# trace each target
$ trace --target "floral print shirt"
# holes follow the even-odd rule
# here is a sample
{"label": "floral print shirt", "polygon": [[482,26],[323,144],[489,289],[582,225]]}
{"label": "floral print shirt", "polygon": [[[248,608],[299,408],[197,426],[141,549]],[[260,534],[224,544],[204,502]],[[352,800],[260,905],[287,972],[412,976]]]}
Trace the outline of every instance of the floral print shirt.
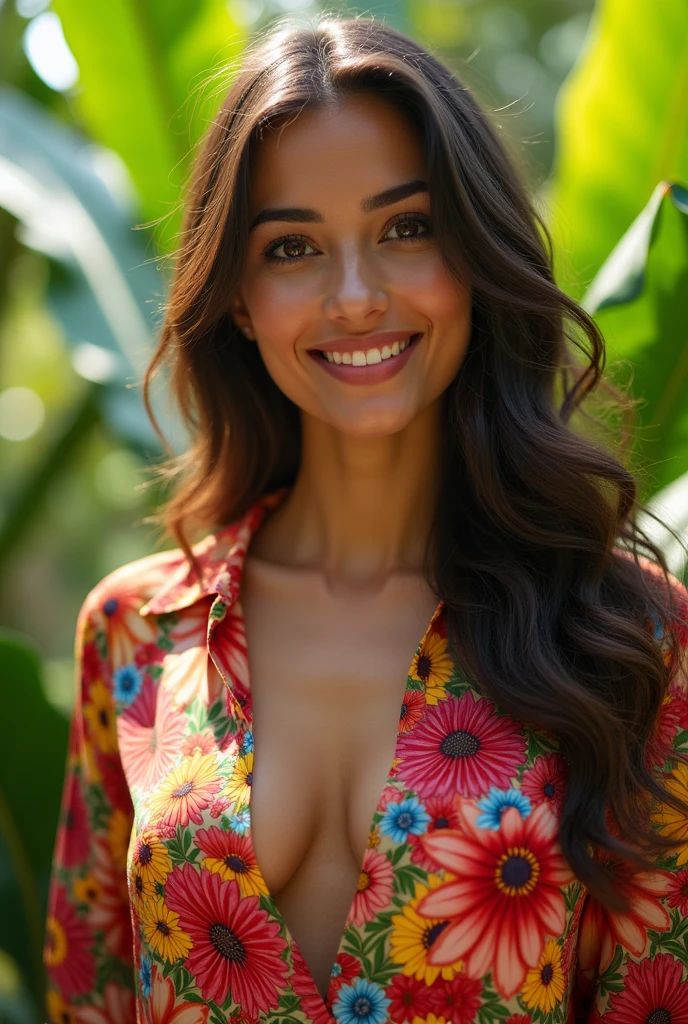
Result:
{"label": "floral print shirt", "polygon": [[[49,981],[47,1009],[51,1024],[277,1024],[519,1024],[599,1021],[609,1024],[688,1024],[688,819],[664,804],[653,813],[654,828],[683,844],[650,872],[619,876],[632,910],[627,915],[605,912],[570,871],[557,840],[568,767],[551,735],[524,727],[475,690],[448,647],[443,603],[438,606],[415,652],[401,706],[395,755],[374,815],[358,881],[324,1001],[262,877],[251,841],[250,799],[253,761],[251,693],[240,596],[242,569],[248,545],[263,517],[287,492],[283,488],[263,497],[238,521],[208,536],[195,547],[202,569],[201,579],[190,574],[181,550],[159,552],[115,570],[94,587],[79,612],[76,636],[78,686],[51,887],[44,957]],[[683,670],[675,673],[656,728],[663,742],[688,751],[688,688]],[[688,799],[688,767],[670,758],[661,765],[668,789]],[[685,615],[683,642],[688,647],[688,596],[676,581]]]}

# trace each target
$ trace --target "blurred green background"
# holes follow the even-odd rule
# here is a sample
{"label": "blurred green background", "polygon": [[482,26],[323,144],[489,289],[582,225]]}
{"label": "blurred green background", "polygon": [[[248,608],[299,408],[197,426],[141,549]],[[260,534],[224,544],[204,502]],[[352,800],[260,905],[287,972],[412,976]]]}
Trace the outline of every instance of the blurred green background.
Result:
{"label": "blurred green background", "polygon": [[[140,384],[154,341],[179,219],[177,203],[193,152],[231,79],[231,67],[248,40],[285,13],[306,20],[322,8],[308,0],[113,0],[105,6],[82,0],[0,0],[0,1020],[31,1024],[43,1020],[41,952],[49,867],[56,827],[74,679],[73,646],[77,612],[88,590],[110,570],[155,549],[157,535],[141,521],[161,495],[143,482],[161,450],[142,409]],[[631,458],[644,495],[684,536],[688,536],[688,11],[685,0],[648,4],[642,0],[393,0],[368,7],[328,6],[331,12],[374,13],[422,41],[450,64],[484,103],[525,176],[555,240],[555,272],[560,285],[595,314],[608,342],[607,374],[636,398],[639,427]],[[685,551],[651,521],[646,528],[664,547],[673,572],[686,579]],[[176,450],[186,441],[160,393],[153,404]]]}

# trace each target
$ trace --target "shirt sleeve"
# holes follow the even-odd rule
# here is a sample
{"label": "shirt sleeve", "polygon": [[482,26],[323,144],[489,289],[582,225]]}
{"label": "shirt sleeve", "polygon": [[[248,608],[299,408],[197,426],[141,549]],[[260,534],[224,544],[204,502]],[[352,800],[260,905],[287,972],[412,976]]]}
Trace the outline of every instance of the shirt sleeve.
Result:
{"label": "shirt sleeve", "polygon": [[[652,830],[677,842],[676,851],[660,855],[653,863],[653,870],[633,874],[617,867],[617,878],[631,908],[628,914],[614,914],[601,907],[589,893],[585,898],[579,925],[577,954],[570,1019],[571,1024],[627,1024],[633,1022],[683,1020],[688,1006],[688,816],[668,804],[656,802],[650,813]],[[676,751],[688,756],[688,592],[674,577],[673,582],[679,616],[679,656],[671,671],[671,680],[648,752],[648,763],[658,769],[664,787],[688,804],[688,764],[673,756]],[[665,648],[665,661],[669,664],[669,652]],[[661,633],[655,632],[656,638],[662,641]]]}
{"label": "shirt sleeve", "polygon": [[124,1021],[135,1018],[132,931],[126,876],[127,851],[133,820],[132,802],[119,758],[113,701],[111,661],[108,649],[109,624],[107,596],[100,583],[87,597],[78,615],[75,640],[76,686],[61,810],[52,864],[45,938],[44,961],[47,978],[47,1015],[51,1024],[73,1019],[74,1011],[84,1021],[107,1024],[116,1008]]}

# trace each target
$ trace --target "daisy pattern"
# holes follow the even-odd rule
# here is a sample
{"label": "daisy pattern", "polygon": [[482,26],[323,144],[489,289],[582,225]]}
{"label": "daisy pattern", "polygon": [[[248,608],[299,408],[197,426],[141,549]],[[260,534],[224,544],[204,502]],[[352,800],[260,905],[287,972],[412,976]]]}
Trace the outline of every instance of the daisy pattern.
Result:
{"label": "daisy pattern", "polygon": [[414,727],[422,718],[425,711],[426,702],[426,698],[423,691],[408,689],[405,694],[400,713],[399,732],[404,733],[410,732]]}
{"label": "daisy pattern", "polygon": [[448,918],[440,917],[429,919],[426,915],[420,916],[417,908],[429,892],[437,889],[441,884],[441,878],[437,875],[429,874],[427,887],[418,881],[415,885],[415,895],[401,911],[392,918],[393,929],[390,939],[392,960],[401,966],[404,974],[430,985],[439,977],[449,980],[462,968],[462,961],[458,958],[451,964],[436,965],[430,962],[430,956],[436,942],[450,923]]}
{"label": "daisy pattern", "polygon": [[205,855],[202,862],[204,867],[219,874],[222,879],[236,879],[243,895],[259,895],[268,892],[258,867],[251,839],[231,831],[225,831],[215,826],[208,829],[200,829],[195,836],[195,843]]}
{"label": "daisy pattern", "polygon": [[222,785],[222,780],[217,773],[215,755],[202,755],[197,750],[192,757],[182,761],[181,765],[170,772],[151,799],[149,806],[152,820],[175,828],[179,825],[186,826],[190,820],[200,825],[202,821],[202,812],[209,804]]}
{"label": "daisy pattern", "polygon": [[387,906],[391,898],[393,890],[393,867],[385,855],[369,847],[365,851],[362,868],[357,885],[357,889],[348,915],[346,924],[362,925],[366,921],[373,920],[379,911]]}
{"label": "daisy pattern", "polygon": [[45,955],[47,966],[55,982],[60,988],[63,995],[69,998],[87,993],[93,985],[95,973],[95,964],[90,948],[92,944],[92,937],[88,927],[84,920],[78,917],[74,909],[68,901],[65,888],[61,886],[55,889],[47,921]]}
{"label": "daisy pattern", "polygon": [[560,934],[567,916],[561,887],[572,881],[573,875],[562,855],[557,839],[557,820],[547,804],[541,804],[525,820],[515,807],[509,807],[502,816],[499,830],[480,829],[477,823],[480,811],[471,801],[461,802],[462,833],[436,831],[420,840],[442,866],[459,877],[443,884],[420,901],[417,910],[421,916],[446,918],[449,923],[428,954],[431,964],[444,964],[464,956],[468,975],[479,978],[492,970],[495,989],[508,999],[520,988],[529,968],[537,966],[548,934]]}
{"label": "daisy pattern", "polygon": [[515,807],[524,819],[532,812],[529,798],[516,789],[500,790],[492,786],[487,796],[476,803],[483,813],[476,819],[476,826],[482,828],[496,829],[500,828],[502,813],[509,807]]}
{"label": "daisy pattern", "polygon": [[[653,812],[652,819],[660,825],[659,832],[675,840],[678,847],[676,865],[681,866],[688,862],[688,816],[665,803],[661,807]],[[671,775],[663,779],[663,784],[666,790],[685,801],[688,801],[688,764],[679,763]]]}
{"label": "daisy pattern", "polygon": [[688,1024],[688,980],[683,980],[682,963],[669,954],[659,952],[652,960],[646,959],[639,963],[629,961],[623,991],[611,994],[610,1007],[604,1017],[605,1024],[656,1024]]}
{"label": "daisy pattern", "polygon": [[390,1001],[380,986],[375,983],[362,979],[358,979],[350,985],[342,987],[338,993],[332,1011],[339,1024],[383,1024],[387,1016],[387,1011]]}
{"label": "daisy pattern", "polygon": [[[210,1024],[214,1013],[231,1024],[290,1019],[317,1024],[473,1024],[493,1019],[508,1024],[550,1024],[564,1015],[617,1024],[685,1024],[686,967],[683,920],[688,914],[688,823],[659,801],[652,808],[653,826],[675,842],[675,852],[659,855],[655,869],[631,875],[622,864],[608,864],[631,910],[618,916],[602,909],[568,870],[556,838],[570,770],[553,734],[530,729],[472,687],[448,642],[446,617],[440,603],[415,653],[399,715],[397,743],[388,778],[376,806],[357,886],[326,989],[321,995],[279,910],[266,895],[252,844],[250,805],[253,765],[252,715],[240,583],[248,544],[270,502],[259,501],[243,517],[193,546],[199,562],[192,570],[180,551],[155,555],[111,575],[89,595],[79,616],[75,648],[81,685],[70,739],[46,939],[47,999],[44,1017],[56,1024]],[[661,759],[660,747],[686,748],[688,688],[684,671],[670,680],[654,732],[649,757],[674,793],[688,797],[688,770]],[[688,646],[688,599],[679,631],[679,645]]]}
{"label": "daisy pattern", "polygon": [[528,971],[521,995],[526,1007],[538,1009],[544,1013],[550,1013],[562,1000],[565,988],[565,980],[562,968],[562,947],[550,937],[536,967]]}
{"label": "daisy pattern", "polygon": [[170,771],[179,755],[182,738],[186,727],[186,718],[174,708],[171,695],[156,684],[150,677],[146,676],[138,697],[119,717],[118,726],[120,755],[131,786],[146,792],[152,788]]}
{"label": "daisy pattern", "polygon": [[161,896],[142,902],[140,910],[140,918],[144,940],[155,953],[165,961],[172,962],[184,957],[188,954],[193,944],[189,935],[180,927],[178,914],[165,903]]}
{"label": "daisy pattern", "polygon": [[411,667],[410,678],[423,683],[425,703],[435,705],[440,701],[445,700],[449,694],[445,687],[451,678],[454,668],[453,660],[448,650],[447,640],[431,628],[426,633],[413,659]]}
{"label": "daisy pattern", "polygon": [[600,972],[604,971],[613,960],[617,945],[637,956],[643,955],[648,941],[647,930],[652,929],[657,932],[667,931],[671,924],[668,912],[660,898],[666,895],[672,877],[666,871],[632,873],[628,865],[608,856],[603,856],[604,861],[615,877],[616,884],[630,906],[630,912],[625,914],[608,911],[590,896],[581,917],[579,944],[579,961],[582,971],[597,965]]}
{"label": "daisy pattern", "polygon": [[203,998],[222,1004],[231,990],[232,998],[253,1015],[277,1009],[279,1001],[278,991],[289,968],[280,956],[287,943],[279,936],[279,924],[259,907],[258,896],[243,897],[235,879],[223,880],[218,873],[197,869],[188,863],[172,872],[165,885],[167,902],[178,914],[182,925],[190,935],[193,945],[185,964],[195,977]]}
{"label": "daisy pattern", "polygon": [[459,699],[451,699],[429,709],[423,721],[411,732],[399,738],[398,749],[401,761],[397,776],[422,797],[457,793],[464,796],[477,796],[485,792],[491,784],[506,789],[525,753],[526,743],[521,726],[511,718],[497,714],[493,704],[485,698],[476,698],[470,690]]}
{"label": "daisy pattern", "polygon": [[529,798],[531,803],[534,807],[546,800],[555,811],[560,813],[564,798],[568,776],[568,767],[562,756],[557,754],[549,754],[535,758],[532,767],[526,770],[522,775],[520,788],[522,793]]}
{"label": "daisy pattern", "polygon": [[113,694],[115,701],[128,705],[132,703],[140,691],[143,683],[143,676],[139,668],[134,662],[120,667],[113,673]]}
{"label": "daisy pattern", "polygon": [[412,796],[400,802],[390,802],[383,818],[379,823],[379,829],[381,833],[391,836],[395,843],[403,843],[407,841],[409,834],[419,835],[425,831],[430,820],[429,815],[416,796]]}

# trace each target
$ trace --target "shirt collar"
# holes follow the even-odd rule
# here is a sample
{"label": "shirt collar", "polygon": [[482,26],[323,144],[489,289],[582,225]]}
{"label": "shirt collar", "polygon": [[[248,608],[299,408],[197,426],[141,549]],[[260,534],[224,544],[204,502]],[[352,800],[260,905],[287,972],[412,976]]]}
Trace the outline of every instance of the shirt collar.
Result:
{"label": "shirt collar", "polygon": [[268,512],[273,510],[286,496],[291,488],[283,487],[264,495],[253,504],[244,515],[234,522],[208,535],[191,547],[198,560],[201,572],[200,579],[181,552],[177,563],[172,564],[169,575],[162,586],[139,610],[139,615],[162,614],[183,609],[210,595],[220,596],[229,606],[235,601],[238,595],[246,554],[252,537]]}

